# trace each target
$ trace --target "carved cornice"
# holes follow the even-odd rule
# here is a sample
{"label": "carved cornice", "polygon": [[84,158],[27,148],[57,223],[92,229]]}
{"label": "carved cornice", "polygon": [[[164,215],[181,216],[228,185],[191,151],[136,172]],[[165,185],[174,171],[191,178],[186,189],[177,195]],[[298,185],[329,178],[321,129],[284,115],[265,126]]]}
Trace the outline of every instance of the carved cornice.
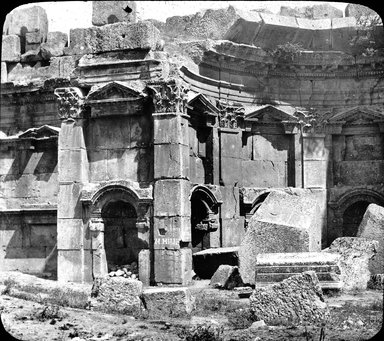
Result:
{"label": "carved cornice", "polygon": [[58,97],[59,105],[58,111],[60,119],[69,119],[67,118],[75,119],[82,118],[84,109],[84,96],[82,92],[79,88],[75,87],[67,87],[65,88],[59,88],[55,89],[54,94]]}
{"label": "carved cornice", "polygon": [[149,93],[153,100],[154,112],[160,113],[169,112],[173,112],[186,114],[188,98],[189,85],[179,80],[172,80],[168,82],[152,82],[148,84],[147,88]]}

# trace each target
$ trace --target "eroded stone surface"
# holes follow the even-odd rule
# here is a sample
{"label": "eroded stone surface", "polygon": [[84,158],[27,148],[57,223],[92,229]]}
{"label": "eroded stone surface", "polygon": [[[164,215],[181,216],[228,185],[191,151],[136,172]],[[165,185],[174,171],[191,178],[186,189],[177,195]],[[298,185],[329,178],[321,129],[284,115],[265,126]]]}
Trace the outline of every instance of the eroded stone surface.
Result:
{"label": "eroded stone surface", "polygon": [[357,236],[374,240],[378,242],[377,252],[374,258],[370,260],[369,265],[369,269],[372,274],[380,274],[384,273],[384,207],[374,204],[370,204],[367,209],[361,222],[359,227]]}
{"label": "eroded stone surface", "polygon": [[326,320],[329,314],[328,306],[324,301],[318,279],[314,271],[309,271],[302,274],[291,277],[279,283],[262,288],[258,288],[254,290],[250,298],[250,308],[257,320],[263,320],[268,324],[293,323],[320,323]]}
{"label": "eroded stone surface", "polygon": [[92,290],[92,297],[95,297],[92,303],[93,309],[102,310],[113,311],[125,314],[132,314],[140,312],[141,304],[140,296],[142,293],[142,282],[135,279],[130,279],[122,277],[111,277],[107,276],[105,277],[99,277],[95,278]]}
{"label": "eroded stone surface", "polygon": [[271,192],[254,215],[250,219],[246,233],[242,241],[238,252],[239,258],[240,273],[244,283],[255,284],[255,271],[257,254],[261,253],[296,252],[320,251],[320,237],[321,233],[318,221],[318,208],[316,202],[306,197],[279,192]]}
{"label": "eroded stone surface", "polygon": [[96,26],[102,26],[108,24],[112,24],[118,22],[136,22],[136,1],[92,1],[92,24]]}
{"label": "eroded stone surface", "polygon": [[343,17],[343,13],[341,10],[334,7],[326,3],[312,6],[298,7],[293,8],[286,6],[281,6],[280,11],[280,15],[311,19],[317,19],[332,18],[336,17],[341,18]]}
{"label": "eroded stone surface", "polygon": [[231,290],[236,287],[238,287],[243,285],[239,271],[237,266],[226,265],[220,265],[212,277],[210,282],[210,286],[217,288]]}
{"label": "eroded stone surface", "polygon": [[339,265],[341,272],[341,279],[343,282],[343,290],[347,291],[358,290],[366,290],[368,281],[370,280],[369,261],[375,256],[378,245],[379,242],[365,238],[353,237],[341,237],[334,240],[328,249],[323,250],[323,252],[330,252],[339,254],[341,256],[339,260]]}
{"label": "eroded stone surface", "polygon": [[161,318],[165,316],[174,317],[180,317],[187,316],[194,310],[195,299],[188,288],[172,288],[153,288],[145,289],[143,293],[143,301],[149,316],[153,318]]}
{"label": "eroded stone surface", "polygon": [[148,21],[142,21],[144,22],[134,23],[120,22],[99,27],[84,28],[71,29],[70,34],[70,47],[66,50],[66,54],[80,54],[106,52],[111,51],[129,49],[157,49],[160,45],[159,31],[153,24]]}
{"label": "eroded stone surface", "polygon": [[20,40],[19,36],[15,35],[3,35],[2,38],[1,62],[18,62],[20,59],[20,51],[21,53],[20,44]]}

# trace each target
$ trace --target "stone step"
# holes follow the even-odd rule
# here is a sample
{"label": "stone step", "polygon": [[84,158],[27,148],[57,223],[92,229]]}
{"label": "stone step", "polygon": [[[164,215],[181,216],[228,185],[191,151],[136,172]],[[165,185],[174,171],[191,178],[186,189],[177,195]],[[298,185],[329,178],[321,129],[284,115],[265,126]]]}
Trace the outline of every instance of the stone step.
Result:
{"label": "stone step", "polygon": [[290,277],[301,273],[305,271],[314,271],[319,279],[320,284],[323,289],[339,289],[342,287],[342,283],[340,279],[340,269],[338,265],[339,256],[333,254],[329,254],[321,252],[303,252],[299,253],[263,253],[257,255],[256,274],[256,286],[263,286],[282,281]]}

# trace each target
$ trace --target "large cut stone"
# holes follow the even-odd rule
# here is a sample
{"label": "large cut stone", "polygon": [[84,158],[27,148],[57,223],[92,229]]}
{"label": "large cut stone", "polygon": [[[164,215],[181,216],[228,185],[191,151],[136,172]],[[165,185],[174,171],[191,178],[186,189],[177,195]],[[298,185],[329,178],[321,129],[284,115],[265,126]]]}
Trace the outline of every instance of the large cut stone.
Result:
{"label": "large cut stone", "polygon": [[20,38],[16,35],[3,35],[2,38],[2,43],[1,58],[2,62],[16,62],[20,61]]}
{"label": "large cut stone", "polygon": [[326,3],[312,6],[298,7],[293,8],[285,6],[281,6],[279,14],[283,16],[290,16],[302,18],[312,19],[316,19],[335,18],[335,17],[342,18],[344,13],[340,10]]}
{"label": "large cut stone", "polygon": [[193,268],[198,277],[202,279],[208,279],[212,277],[220,265],[238,266],[238,246],[235,247],[213,248],[207,249],[197,252],[193,254]]}
{"label": "large cut stone", "polygon": [[240,273],[244,283],[255,284],[256,255],[260,253],[275,253],[298,252],[320,251],[321,229],[318,217],[319,208],[316,202],[304,196],[289,194],[279,191],[271,192],[256,212],[250,219],[247,230],[239,248],[239,259]]}
{"label": "large cut stone", "polygon": [[314,271],[318,277],[321,288],[332,289],[339,289],[343,286],[340,277],[341,272],[338,263],[340,257],[338,254],[334,254],[322,252],[303,252],[301,253],[263,253],[257,255],[256,274],[256,286],[258,287],[281,281],[297,274],[309,271]]}
{"label": "large cut stone", "polygon": [[325,252],[330,252],[339,254],[341,256],[339,260],[339,265],[341,272],[341,279],[343,282],[343,290],[347,291],[356,290],[366,290],[368,281],[370,280],[369,261],[375,256],[378,246],[378,242],[370,239],[355,237],[341,237],[333,241],[329,248],[322,251]]}
{"label": "large cut stone", "polygon": [[100,27],[82,28],[70,29],[70,45],[69,49],[66,49],[66,54],[79,54],[96,53],[121,50],[144,49],[150,49],[154,50],[159,46],[160,42],[159,31],[151,22],[143,21],[144,22],[134,23],[121,22]]}
{"label": "large cut stone", "polygon": [[151,318],[164,318],[165,316],[172,317],[180,317],[189,315],[194,308],[195,299],[188,288],[158,288],[149,288],[144,290],[143,295],[143,302],[146,310]]}
{"label": "large cut stone", "polygon": [[316,274],[312,270],[299,275],[293,276],[278,283],[262,288],[258,288],[254,290],[250,298],[250,308],[257,320],[264,320],[267,324],[294,323],[319,323],[325,321],[329,315],[329,310],[322,296],[322,291]]}
{"label": "large cut stone", "polygon": [[239,271],[237,266],[233,266],[224,264],[219,266],[219,267],[211,278],[210,285],[216,288],[232,290],[233,288],[242,286],[243,284]]}
{"label": "large cut stone", "polygon": [[370,8],[362,5],[353,3],[350,3],[346,6],[345,11],[345,16],[348,17],[354,17],[358,18],[362,16],[366,16],[377,15],[377,13]]}
{"label": "large cut stone", "polygon": [[39,31],[42,35],[44,41],[47,37],[48,29],[48,20],[47,15],[45,11],[42,7],[38,6],[34,6],[27,8],[19,9],[15,9],[6,16],[5,22],[3,28],[3,34],[12,35],[18,35],[24,37],[28,31],[29,32]]}
{"label": "large cut stone", "polygon": [[142,282],[135,279],[120,277],[111,277],[107,276],[105,277],[99,277],[95,278],[92,290],[92,297],[94,297],[92,304],[93,308],[97,310],[112,311],[125,314],[134,314],[140,312],[141,306],[141,302],[140,297],[142,293]]}
{"label": "large cut stone", "polygon": [[372,274],[380,274],[384,273],[384,207],[374,204],[370,204],[367,209],[365,213],[362,221],[359,227],[357,236],[360,237],[371,239],[378,241],[377,253],[374,258],[370,260],[369,265],[369,269]]}
{"label": "large cut stone", "polygon": [[108,24],[112,24],[118,22],[136,22],[136,1],[92,1],[92,24],[95,26],[102,26]]}

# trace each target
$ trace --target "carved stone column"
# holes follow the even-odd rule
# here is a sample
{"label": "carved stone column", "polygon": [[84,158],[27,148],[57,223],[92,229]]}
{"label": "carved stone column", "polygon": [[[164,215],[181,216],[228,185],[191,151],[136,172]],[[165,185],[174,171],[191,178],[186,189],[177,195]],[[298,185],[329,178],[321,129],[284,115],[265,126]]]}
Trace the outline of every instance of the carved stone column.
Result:
{"label": "carved stone column", "polygon": [[83,129],[85,122],[83,118],[84,108],[83,94],[79,88],[71,87],[66,88],[57,88],[54,93],[58,97],[59,103],[59,116],[62,121],[59,135],[58,158],[58,172],[59,184],[57,222],[58,258],[58,281],[67,281],[82,282],[86,280],[85,273],[84,235],[86,228],[83,223],[83,217],[82,206],[79,200],[83,184],[88,183],[88,163]]}
{"label": "carved stone column", "polygon": [[189,172],[189,150],[188,117],[185,113],[186,109],[186,99],[187,89],[174,81],[165,83],[154,83],[149,87],[154,104],[153,120],[154,124],[154,213],[153,217],[154,227],[154,243],[153,247],[154,267],[154,279],[156,283],[187,285],[191,280],[192,260],[192,252],[188,245],[191,240],[190,211],[189,193],[190,189]]}

